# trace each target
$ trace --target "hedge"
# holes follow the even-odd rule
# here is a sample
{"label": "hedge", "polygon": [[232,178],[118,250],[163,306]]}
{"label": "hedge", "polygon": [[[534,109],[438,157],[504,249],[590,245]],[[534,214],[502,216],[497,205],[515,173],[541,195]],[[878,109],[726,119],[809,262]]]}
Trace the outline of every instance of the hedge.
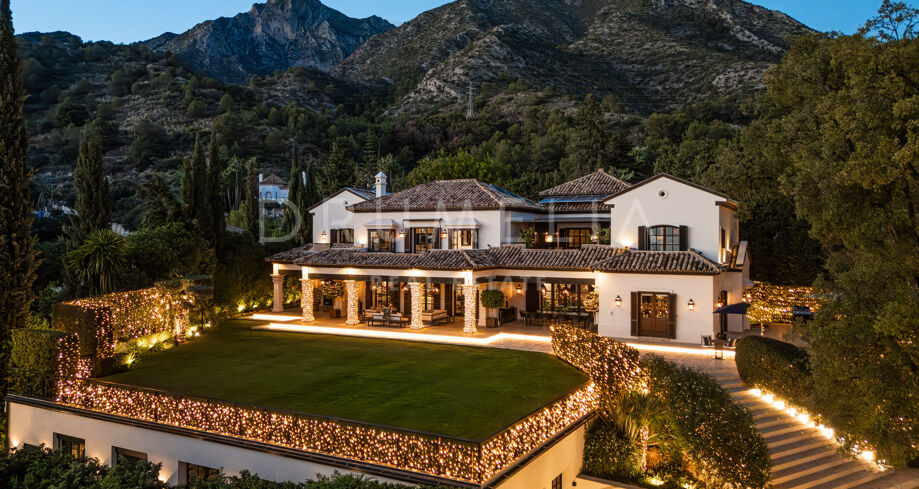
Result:
{"label": "hedge", "polygon": [[642,366],[647,378],[650,395],[659,399],[661,406],[666,406],[667,420],[673,435],[682,446],[682,450],[694,469],[694,476],[712,487],[764,488],[769,484],[772,463],[765,440],[755,427],[753,419],[749,412],[733,402],[729,393],[713,378],[703,373],[673,364],[656,355],[649,355],[642,360]]}
{"label": "hedge", "polygon": [[34,395],[46,397],[48,387],[47,383],[58,373],[58,360],[61,354],[61,342],[70,335],[52,330],[24,329],[17,329],[12,331],[10,365],[12,369],[10,383],[10,392],[26,395]]}
{"label": "hedge", "polygon": [[803,349],[791,344],[773,339],[759,336],[747,336],[740,340],[736,348],[735,361],[739,375],[746,384],[767,390],[801,407],[813,411],[813,378],[809,369],[808,353]]}
{"label": "hedge", "polygon": [[605,395],[615,397],[621,392],[634,390],[640,386],[640,358],[639,351],[621,342],[572,326],[559,324],[553,326],[551,340],[554,351],[558,357],[585,373],[595,382]]}

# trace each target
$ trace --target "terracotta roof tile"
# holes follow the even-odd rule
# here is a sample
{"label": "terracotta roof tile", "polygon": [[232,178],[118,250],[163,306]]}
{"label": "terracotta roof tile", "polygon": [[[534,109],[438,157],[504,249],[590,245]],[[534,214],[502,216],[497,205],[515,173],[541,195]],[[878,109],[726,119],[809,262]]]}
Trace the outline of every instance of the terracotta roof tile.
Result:
{"label": "terracotta roof tile", "polygon": [[289,183],[274,174],[270,174],[262,180],[259,184],[262,185],[266,185],[287,186]]}
{"label": "terracotta roof tile", "polygon": [[378,198],[352,205],[349,209],[356,212],[443,210],[492,210],[500,208],[538,212],[542,212],[543,208],[539,204],[491,184],[472,179],[464,180],[445,180],[426,183]]}
{"label": "terracotta roof tile", "polygon": [[593,173],[540,192],[540,197],[557,196],[567,196],[584,195],[597,196],[600,201],[605,197],[623,191],[632,185],[600,169]]}
{"label": "terracotta roof tile", "polygon": [[700,274],[718,274],[723,269],[717,264],[695,251],[642,251],[630,250],[623,253],[593,265],[593,270],[603,272],[636,273]]}

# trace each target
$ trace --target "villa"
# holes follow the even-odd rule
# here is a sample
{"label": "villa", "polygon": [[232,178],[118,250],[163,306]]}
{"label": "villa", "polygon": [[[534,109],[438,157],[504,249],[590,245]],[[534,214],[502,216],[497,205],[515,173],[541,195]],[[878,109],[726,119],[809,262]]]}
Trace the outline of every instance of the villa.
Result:
{"label": "villa", "polygon": [[[386,174],[377,174],[375,190],[345,188],[312,207],[314,243],[271,256],[275,311],[226,322],[203,336],[189,320],[193,306],[207,291],[206,278],[191,277],[145,289],[58,304],[53,322],[55,330],[27,333],[49,335],[56,364],[47,383],[30,384],[25,377],[7,398],[10,446],[43,445],[110,464],[137,458],[161,464],[161,478],[173,485],[248,470],[268,480],[297,481],[338,472],[415,485],[510,489],[602,487],[580,478],[585,432],[599,402],[599,388],[586,375],[550,354],[549,324],[564,323],[653,348],[675,348],[723,333],[739,336],[748,326],[743,315],[727,314],[743,308],[750,264],[746,243],[740,241],[736,202],[725,195],[666,174],[633,185],[600,171],[542,192],[538,203],[477,179],[436,181],[389,194]],[[298,280],[303,295],[295,315],[284,309],[284,282]],[[132,351],[172,339],[179,347],[149,354],[132,367]],[[543,349],[523,348],[498,341],[530,341]]]}
{"label": "villa", "polygon": [[[729,196],[663,173],[633,186],[601,170],[542,192],[538,203],[496,186],[476,180],[435,181],[388,194],[386,174],[377,175],[375,192],[347,188],[312,207],[314,244],[272,256],[276,312],[282,311],[283,278],[289,276],[302,281],[302,317],[307,324],[332,305],[317,290],[328,281],[344,282],[345,294],[340,312],[348,326],[370,321],[387,311],[386,324],[419,329],[439,323],[438,318],[458,323],[467,333],[516,321],[534,325],[559,320],[579,323],[608,337],[697,344],[702,337],[742,333],[748,326],[744,314],[728,314],[744,301],[749,281],[750,257],[746,242],[740,242],[736,203]],[[488,289],[503,291],[505,305],[494,312],[482,307],[478,297]],[[584,307],[588,295],[599,299],[598,307]],[[611,244],[599,244],[600,236],[608,234]]]}

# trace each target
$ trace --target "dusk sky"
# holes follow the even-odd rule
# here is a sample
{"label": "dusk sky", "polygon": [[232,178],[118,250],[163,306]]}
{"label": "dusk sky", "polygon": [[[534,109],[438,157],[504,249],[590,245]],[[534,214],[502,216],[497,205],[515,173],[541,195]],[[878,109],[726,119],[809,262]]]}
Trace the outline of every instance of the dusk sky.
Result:
{"label": "dusk sky", "polygon": [[[95,0],[11,0],[16,32],[65,30],[80,36],[85,40],[108,40],[121,43],[128,43],[148,39],[168,31],[180,33],[203,21],[248,10],[253,2],[249,0]],[[757,4],[782,11],[813,28],[824,31],[834,30],[850,34],[876,13],[881,0],[753,0]],[[325,0],[325,4],[354,17],[378,15],[395,24],[403,23],[424,11],[446,3],[438,0],[401,0],[393,2],[384,2],[364,0]],[[907,2],[912,5],[919,4],[918,0]]]}

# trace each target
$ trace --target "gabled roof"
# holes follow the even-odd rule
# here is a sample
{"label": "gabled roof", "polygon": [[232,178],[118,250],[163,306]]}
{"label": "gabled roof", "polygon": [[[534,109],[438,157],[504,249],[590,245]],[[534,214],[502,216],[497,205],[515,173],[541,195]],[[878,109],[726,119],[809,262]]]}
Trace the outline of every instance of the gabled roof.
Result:
{"label": "gabled roof", "polygon": [[260,186],[263,185],[286,186],[289,184],[275,174],[270,174],[262,180],[259,184]]}
{"label": "gabled roof", "polygon": [[368,189],[362,189],[350,187],[345,187],[328,197],[310,207],[307,211],[310,212],[332,199],[345,192],[349,192],[364,200],[369,200],[375,198],[375,191]]}
{"label": "gabled roof", "polygon": [[505,269],[512,270],[582,271],[588,272],[685,274],[716,275],[722,271],[721,267],[694,251],[637,251],[603,245],[586,245],[578,250],[528,249],[521,245],[505,245],[483,250],[433,250],[423,253],[371,253],[364,249],[341,247],[319,250],[302,247],[270,257],[267,261],[302,266],[337,268],[360,268],[406,270],[412,269],[446,271]]}
{"label": "gabled roof", "polygon": [[458,210],[493,210],[502,209],[541,212],[545,210],[537,203],[496,186],[472,179],[444,180],[426,183],[348,207],[352,212],[411,211]]}
{"label": "gabled roof", "polygon": [[643,273],[696,274],[711,275],[720,273],[722,269],[719,265],[706,258],[694,250],[684,251],[646,251],[629,250],[606,260],[593,265],[594,271],[616,273]]}
{"label": "gabled roof", "polygon": [[684,179],[664,173],[660,173],[652,177],[630,187],[622,190],[610,196],[604,200],[605,202],[631,191],[663,178],[665,178],[694,188],[725,199],[732,204],[736,205],[736,201],[726,194],[714,190]]}
{"label": "gabled roof", "polygon": [[561,196],[595,196],[600,200],[607,196],[617,193],[630,187],[630,184],[608,173],[604,169],[600,169],[595,172],[580,178],[570,181],[549,189],[540,192],[540,197]]}

